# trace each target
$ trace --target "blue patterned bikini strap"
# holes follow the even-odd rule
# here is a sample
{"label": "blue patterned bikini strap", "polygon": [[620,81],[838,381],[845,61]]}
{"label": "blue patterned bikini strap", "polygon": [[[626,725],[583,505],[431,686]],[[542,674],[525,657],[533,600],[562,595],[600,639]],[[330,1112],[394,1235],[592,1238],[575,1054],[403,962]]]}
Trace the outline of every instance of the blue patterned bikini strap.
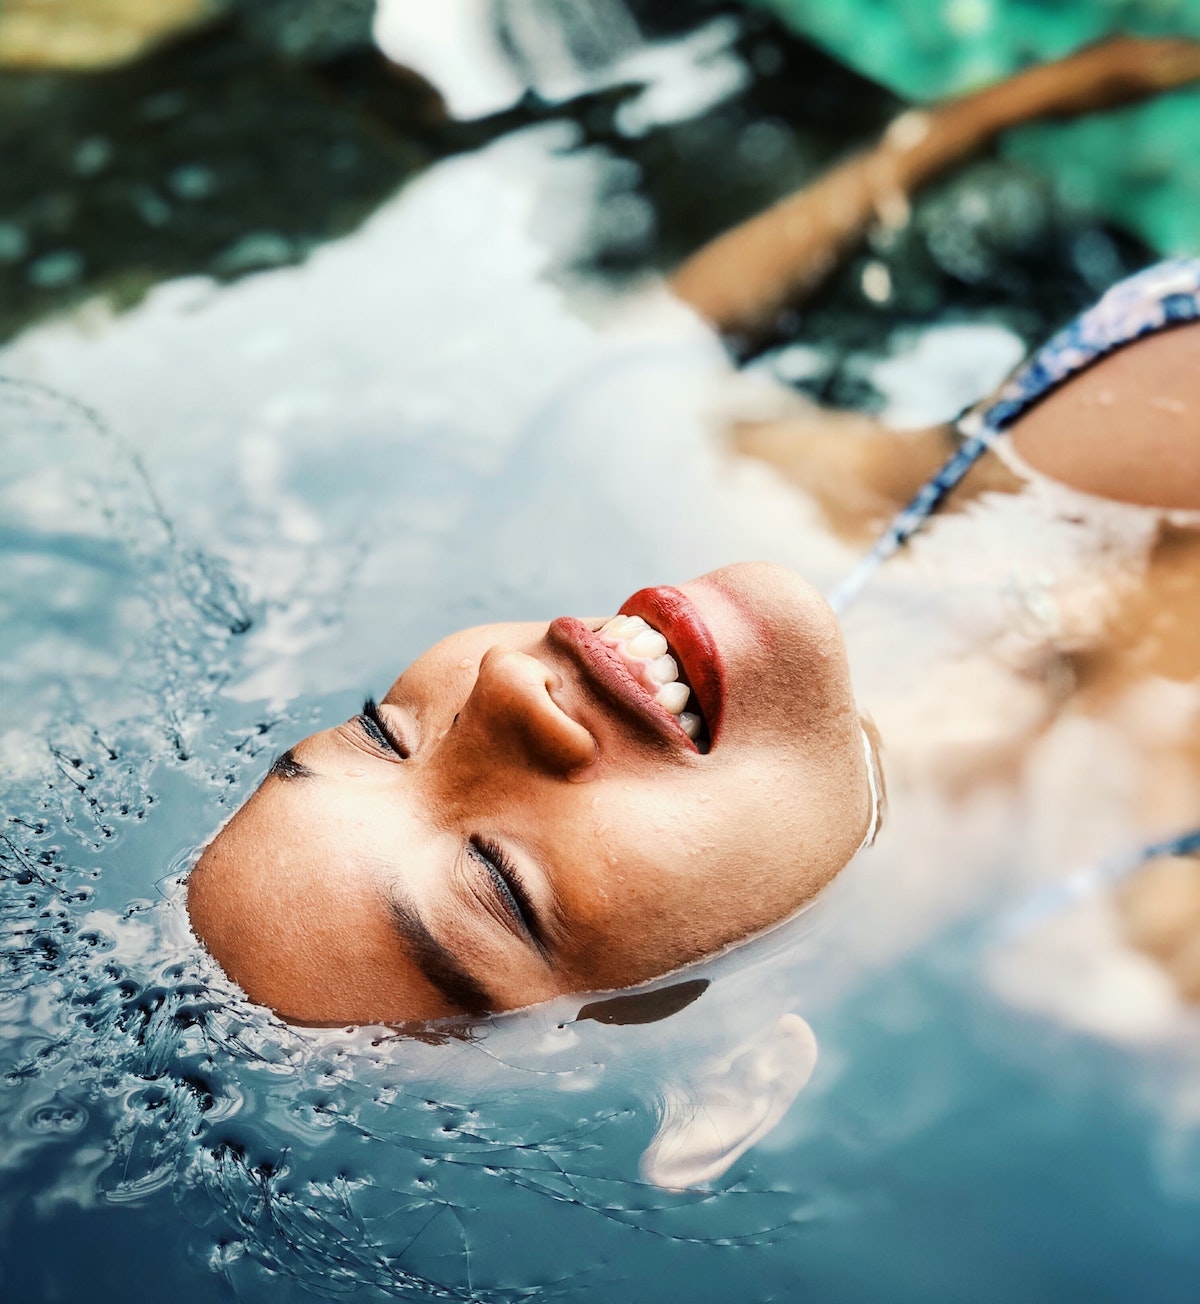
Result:
{"label": "blue patterned bikini strap", "polygon": [[828,600],[840,616],[881,566],[919,531],[982,455],[1022,415],[1068,379],[1105,356],[1138,339],[1172,326],[1200,319],[1200,259],[1181,258],[1157,264],[1113,286],[1097,304],[1057,334],[1013,375],[986,409],[972,409],[956,424],[963,439],[958,449],[891,521],[868,553],[836,586]]}
{"label": "blue patterned bikini strap", "polygon": [[[1097,304],[1057,334],[1013,375],[986,409],[972,409],[957,424],[963,440],[958,449],[891,521],[870,551],[830,594],[830,604],[840,616],[879,568],[923,526],[980,457],[1021,416],[1070,377],[1119,348],[1170,326],[1200,320],[1200,258],[1182,258],[1159,263],[1113,286]],[[1125,878],[1147,862],[1163,857],[1200,854],[1199,829],[1163,838],[1078,871],[1029,895],[998,922],[999,934],[1012,937],[1028,931],[1070,905]]]}
{"label": "blue patterned bikini strap", "polygon": [[1165,837],[1079,870],[1030,892],[1014,906],[1001,915],[993,926],[997,940],[1010,940],[1026,934],[1072,905],[1122,881],[1145,864],[1164,857],[1200,855],[1200,828],[1186,832]]}

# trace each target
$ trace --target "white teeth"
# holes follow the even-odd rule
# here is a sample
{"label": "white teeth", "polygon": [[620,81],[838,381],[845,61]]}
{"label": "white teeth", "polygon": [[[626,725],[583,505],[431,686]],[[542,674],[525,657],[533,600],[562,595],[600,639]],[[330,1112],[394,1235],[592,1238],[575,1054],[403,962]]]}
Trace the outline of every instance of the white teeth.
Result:
{"label": "white teeth", "polygon": [[670,712],[677,715],[682,711],[687,704],[691,692],[686,685],[678,681],[674,681],[663,685],[656,695],[657,702]]}
{"label": "white teeth", "polygon": [[598,632],[632,661],[637,661],[644,665],[652,685],[657,685],[656,701],[669,712],[678,717],[681,728],[690,739],[696,740],[703,731],[702,717],[697,713],[685,710],[691,698],[689,686],[679,680],[679,665],[670,653],[667,639],[639,616],[617,615],[605,622]]}
{"label": "white teeth", "polygon": [[653,659],[667,653],[668,647],[667,640],[658,632],[648,628],[628,641],[626,647],[628,654],[634,657]]}
{"label": "white teeth", "polygon": [[618,615],[607,622],[601,628],[600,633],[616,639],[630,639],[649,628],[646,622],[640,617],[624,615]]}
{"label": "white teeth", "polygon": [[695,740],[699,735],[702,727],[699,715],[688,711],[682,711],[679,715],[679,722],[684,731],[690,739]]}
{"label": "white teeth", "polygon": [[678,680],[678,665],[672,656],[664,654],[651,661],[648,669],[651,678],[655,683],[665,684]]}

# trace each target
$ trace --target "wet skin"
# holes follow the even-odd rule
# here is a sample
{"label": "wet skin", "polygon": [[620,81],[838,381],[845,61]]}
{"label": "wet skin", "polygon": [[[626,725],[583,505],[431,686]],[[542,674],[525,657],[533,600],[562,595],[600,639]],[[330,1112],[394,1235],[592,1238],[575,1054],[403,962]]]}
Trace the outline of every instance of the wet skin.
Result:
{"label": "wet skin", "polygon": [[415,660],[379,703],[377,720],[359,717],[306,739],[293,748],[204,852],[189,881],[188,903],[194,929],[216,959],[253,999],[296,1022],[329,1024],[408,1021],[519,1008],[560,994],[627,987],[717,951],[787,917],[819,891],[855,853],[871,817],[867,770],[840,630],[821,597],[788,570],[746,563],[625,603],[656,624],[655,600],[683,611],[672,643],[713,728],[710,749],[699,751],[648,697],[628,687],[588,640],[600,621],[494,625],[456,633]]}

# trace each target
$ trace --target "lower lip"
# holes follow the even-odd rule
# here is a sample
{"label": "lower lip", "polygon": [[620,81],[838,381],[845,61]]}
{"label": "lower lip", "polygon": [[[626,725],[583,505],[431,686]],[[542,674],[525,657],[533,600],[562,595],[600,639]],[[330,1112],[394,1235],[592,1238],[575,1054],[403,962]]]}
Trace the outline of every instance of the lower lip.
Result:
{"label": "lower lip", "polygon": [[620,608],[620,614],[640,616],[661,633],[668,641],[695,696],[708,728],[711,746],[717,745],[722,720],[725,696],[724,664],[712,634],[692,601],[679,589],[672,587],[655,587],[639,590]]}

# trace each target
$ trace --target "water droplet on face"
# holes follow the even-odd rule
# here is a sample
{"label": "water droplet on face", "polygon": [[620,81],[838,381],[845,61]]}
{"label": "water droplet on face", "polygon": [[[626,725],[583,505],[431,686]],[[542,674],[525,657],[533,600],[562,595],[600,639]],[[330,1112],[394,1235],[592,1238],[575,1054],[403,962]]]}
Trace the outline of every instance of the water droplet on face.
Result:
{"label": "water droplet on face", "polygon": [[467,670],[472,668],[474,664],[473,660],[468,657],[463,657],[458,663],[458,669]]}
{"label": "water droplet on face", "polygon": [[354,767],[344,771],[345,777],[357,778],[363,776],[365,773],[365,769],[361,767]]}

